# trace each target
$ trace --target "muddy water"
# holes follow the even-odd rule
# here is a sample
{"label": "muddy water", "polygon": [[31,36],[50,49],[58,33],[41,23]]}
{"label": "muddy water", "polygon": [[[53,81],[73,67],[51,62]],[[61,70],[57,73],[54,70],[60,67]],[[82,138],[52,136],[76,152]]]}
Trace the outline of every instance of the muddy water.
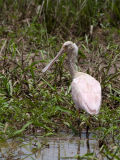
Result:
{"label": "muddy water", "polygon": [[62,134],[57,137],[39,138],[41,137],[29,137],[25,139],[24,140],[20,138],[18,139],[10,140],[6,142],[0,144],[0,160],[24,160],[22,159],[29,160],[72,160],[76,160],[78,155],[82,156],[87,153],[95,153],[95,154],[99,159],[103,159],[99,153],[98,142],[92,138],[92,135],[89,136],[89,139],[86,139],[86,134],[84,133],[83,132],[81,138],[73,136],[74,135],[68,135]]}

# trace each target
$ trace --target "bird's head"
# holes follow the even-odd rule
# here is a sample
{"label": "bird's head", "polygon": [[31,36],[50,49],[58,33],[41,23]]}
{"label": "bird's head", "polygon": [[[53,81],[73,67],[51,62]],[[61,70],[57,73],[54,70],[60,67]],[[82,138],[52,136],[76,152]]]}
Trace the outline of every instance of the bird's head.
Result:
{"label": "bird's head", "polygon": [[76,44],[71,41],[68,41],[64,43],[61,49],[64,51],[62,52],[65,52],[69,54],[75,52],[77,54],[78,52],[78,48]]}
{"label": "bird's head", "polygon": [[67,53],[68,55],[68,57],[72,57],[74,55],[76,58],[78,53],[78,48],[76,44],[71,41],[66,41],[68,42],[65,42],[62,46],[60,50],[54,59],[42,70],[42,72],[46,72],[54,63],[58,58],[60,56],[64,53]]}

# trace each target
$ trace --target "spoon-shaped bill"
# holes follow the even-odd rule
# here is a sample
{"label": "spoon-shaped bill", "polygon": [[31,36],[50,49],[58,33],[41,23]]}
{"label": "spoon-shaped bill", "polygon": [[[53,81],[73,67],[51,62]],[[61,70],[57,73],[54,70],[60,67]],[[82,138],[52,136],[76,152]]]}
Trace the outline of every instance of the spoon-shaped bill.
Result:
{"label": "spoon-shaped bill", "polygon": [[58,53],[54,59],[44,68],[42,70],[43,73],[47,71],[49,68],[50,70],[50,68],[58,58],[64,51],[63,47]]}

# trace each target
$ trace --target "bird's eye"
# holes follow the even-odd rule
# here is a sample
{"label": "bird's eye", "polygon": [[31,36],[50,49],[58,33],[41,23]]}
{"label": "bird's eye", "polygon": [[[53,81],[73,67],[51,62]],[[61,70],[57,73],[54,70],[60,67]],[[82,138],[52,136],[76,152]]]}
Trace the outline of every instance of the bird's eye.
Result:
{"label": "bird's eye", "polygon": [[65,45],[63,46],[64,50],[72,49],[72,46],[70,45]]}
{"label": "bird's eye", "polygon": [[66,49],[69,47],[67,45],[63,47]]}
{"label": "bird's eye", "polygon": [[64,45],[66,46],[63,46],[64,50],[68,49],[68,46]]}

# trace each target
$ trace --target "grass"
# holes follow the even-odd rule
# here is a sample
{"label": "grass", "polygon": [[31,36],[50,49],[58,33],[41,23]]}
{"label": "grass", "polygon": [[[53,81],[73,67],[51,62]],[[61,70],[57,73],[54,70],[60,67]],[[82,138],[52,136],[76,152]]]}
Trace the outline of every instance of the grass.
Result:
{"label": "grass", "polygon": [[[78,130],[77,119],[80,118],[83,129],[88,125],[92,131],[97,133],[96,138],[99,140],[103,147],[104,154],[110,153],[109,159],[114,156],[119,157],[119,153],[120,129],[119,130],[120,122],[119,118],[120,116],[120,50],[119,40],[120,32],[118,19],[120,19],[118,10],[119,8],[118,1],[114,2],[109,1],[98,3],[90,0],[86,1],[77,0],[77,2],[71,1],[55,1],[47,0],[40,2],[32,0],[30,4],[26,1],[14,1],[14,3],[9,3],[13,1],[11,0],[4,2],[0,0],[0,10],[1,8],[0,21],[1,24],[0,29],[0,98],[0,129],[1,139],[5,139],[26,134],[40,134],[44,136],[53,135],[62,130],[67,130],[71,129],[76,134]],[[79,62],[79,66],[81,70],[90,74],[101,82],[103,99],[100,114],[94,117],[89,118],[84,112],[79,115],[75,108],[71,97],[70,90],[71,77],[65,68],[64,62],[65,56],[61,57],[57,63],[53,66],[51,70],[45,74],[41,73],[42,68],[55,56],[61,45],[66,39],[76,42],[80,49],[78,58]],[[91,38],[89,34],[89,26],[94,25],[94,31]],[[91,8],[91,3],[93,4],[93,8]],[[109,11],[112,15],[108,15]],[[113,144],[110,146],[107,144]]]}

